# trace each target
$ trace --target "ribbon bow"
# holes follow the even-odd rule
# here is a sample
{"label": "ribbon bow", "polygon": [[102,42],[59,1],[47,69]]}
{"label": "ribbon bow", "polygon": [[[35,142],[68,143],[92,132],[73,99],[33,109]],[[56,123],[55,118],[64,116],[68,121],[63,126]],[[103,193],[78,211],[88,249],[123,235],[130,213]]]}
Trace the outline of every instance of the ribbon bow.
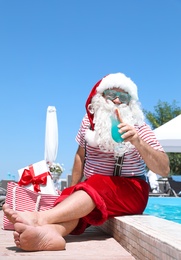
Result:
{"label": "ribbon bow", "polygon": [[31,166],[30,164],[29,169],[24,170],[20,180],[19,179],[18,185],[23,186],[25,186],[31,184],[33,185],[34,189],[35,192],[39,192],[41,191],[40,188],[40,184],[42,185],[46,185],[47,181],[47,177],[48,175],[51,176],[49,172],[46,172],[41,174],[37,176],[34,175],[34,172],[32,164]]}

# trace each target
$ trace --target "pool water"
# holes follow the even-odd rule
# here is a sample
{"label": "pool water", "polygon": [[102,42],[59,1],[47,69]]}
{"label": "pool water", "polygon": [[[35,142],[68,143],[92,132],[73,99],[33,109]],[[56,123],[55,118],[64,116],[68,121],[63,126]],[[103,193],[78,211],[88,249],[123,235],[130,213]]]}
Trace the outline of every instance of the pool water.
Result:
{"label": "pool water", "polygon": [[149,197],[148,203],[146,208],[144,212],[144,214],[147,214],[162,218],[175,222],[181,224],[181,198],[179,197]]}

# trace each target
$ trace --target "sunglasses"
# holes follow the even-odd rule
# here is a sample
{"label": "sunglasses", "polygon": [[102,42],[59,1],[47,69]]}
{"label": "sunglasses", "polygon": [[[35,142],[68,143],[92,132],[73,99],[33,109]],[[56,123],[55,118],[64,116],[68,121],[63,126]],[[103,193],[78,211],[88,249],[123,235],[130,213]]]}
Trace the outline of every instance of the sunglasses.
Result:
{"label": "sunglasses", "polygon": [[119,98],[119,100],[121,103],[128,104],[130,102],[131,96],[127,93],[123,92],[119,92],[115,90],[111,89],[108,89],[103,92],[105,98],[108,99],[112,101],[117,98]]}

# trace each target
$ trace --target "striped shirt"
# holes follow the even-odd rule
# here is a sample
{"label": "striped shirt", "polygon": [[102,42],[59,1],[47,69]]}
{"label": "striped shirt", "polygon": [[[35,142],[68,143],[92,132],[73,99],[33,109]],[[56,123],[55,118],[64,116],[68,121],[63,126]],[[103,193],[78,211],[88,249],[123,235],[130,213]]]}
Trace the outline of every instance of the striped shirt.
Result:
{"label": "striped shirt", "polygon": [[[77,135],[76,140],[81,147],[86,148],[86,153],[84,171],[84,176],[88,179],[91,175],[98,174],[112,176],[114,168],[115,160],[114,154],[109,152],[105,152],[101,151],[98,147],[93,147],[89,146],[85,140],[85,131],[90,128],[90,123],[87,114],[86,114],[83,119]],[[125,153],[124,158],[121,174],[121,176],[127,177],[136,176],[140,175],[145,174],[145,164],[137,149],[134,148],[130,151]],[[147,143],[156,150],[164,151],[162,147],[156,138],[155,135],[149,126],[146,123],[140,127],[136,126],[135,127],[137,131],[139,136]]]}

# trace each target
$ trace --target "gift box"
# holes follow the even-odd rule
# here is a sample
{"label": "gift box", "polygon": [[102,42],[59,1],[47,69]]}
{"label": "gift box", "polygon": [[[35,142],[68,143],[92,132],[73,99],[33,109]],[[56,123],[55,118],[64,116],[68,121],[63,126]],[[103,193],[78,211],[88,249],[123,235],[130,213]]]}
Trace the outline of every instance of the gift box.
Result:
{"label": "gift box", "polygon": [[19,182],[17,183],[21,186],[24,186],[32,191],[39,192],[45,194],[51,194],[56,195],[58,194],[54,185],[53,180],[48,167],[45,160],[41,160],[43,161],[40,161],[31,165],[27,166],[24,168],[18,170],[19,178]]}
{"label": "gift box", "polygon": [[[7,187],[7,191],[5,203],[9,204],[10,208],[14,210],[21,211],[41,211],[49,209],[53,207],[56,199],[60,196],[59,195],[43,194],[32,191],[31,190],[17,184],[18,183],[12,182],[8,182]],[[6,230],[14,230],[14,225],[9,221],[5,215],[3,217],[3,226],[2,228]]]}

